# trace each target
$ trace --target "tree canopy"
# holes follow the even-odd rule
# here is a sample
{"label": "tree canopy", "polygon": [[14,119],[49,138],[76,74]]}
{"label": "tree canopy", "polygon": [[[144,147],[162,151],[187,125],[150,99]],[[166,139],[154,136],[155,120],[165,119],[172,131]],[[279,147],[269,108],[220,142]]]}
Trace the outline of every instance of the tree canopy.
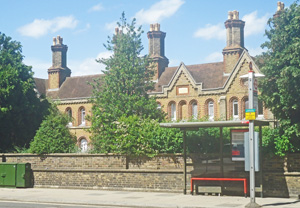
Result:
{"label": "tree canopy", "polygon": [[33,73],[30,66],[26,66],[23,62],[22,48],[20,43],[0,32],[0,129],[1,127],[0,136],[0,151],[5,152],[9,151],[15,146],[24,147],[24,145],[28,147],[30,141],[34,136],[47,110],[48,105],[46,100],[39,99],[34,89],[35,86],[33,77]]}
{"label": "tree canopy", "polygon": [[65,114],[61,113],[53,103],[50,109],[50,114],[46,116],[36,134],[33,140],[30,144],[29,152],[34,153],[40,154],[59,153],[69,153],[75,151],[76,137],[71,134],[67,126],[69,122],[70,118]]}
{"label": "tree canopy", "polygon": [[266,107],[270,109],[276,118],[280,120],[280,127],[275,137],[274,142],[279,155],[291,151],[300,151],[300,58],[300,6],[295,2],[290,7],[278,12],[274,17],[270,19],[268,23],[270,28],[266,33],[268,40],[262,46],[267,48],[267,52],[262,55],[263,60],[264,58],[261,70],[267,76],[260,84],[261,95]]}
{"label": "tree canopy", "polygon": [[[155,119],[160,120],[164,118],[164,114],[157,108],[157,104],[154,97],[149,97],[148,92],[153,89],[154,84],[151,80],[154,72],[150,67],[150,61],[148,57],[140,54],[143,49],[141,41],[141,35],[143,32],[140,27],[136,27],[136,22],[134,18],[131,23],[127,23],[124,12],[118,23],[118,29],[113,37],[108,37],[107,43],[103,46],[113,54],[107,59],[99,59],[98,62],[103,63],[106,67],[105,76],[94,84],[92,116],[89,119],[93,122],[91,127],[93,146],[95,151],[106,152],[111,152],[118,145],[115,137],[118,127],[119,119],[132,116],[137,116],[144,119]],[[137,118],[131,117],[133,120],[140,121]]]}

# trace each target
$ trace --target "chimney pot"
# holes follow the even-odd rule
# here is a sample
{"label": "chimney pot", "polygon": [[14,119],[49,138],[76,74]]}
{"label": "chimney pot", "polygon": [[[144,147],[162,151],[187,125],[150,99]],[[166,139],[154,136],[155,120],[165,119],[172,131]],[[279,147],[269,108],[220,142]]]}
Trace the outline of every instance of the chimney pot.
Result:
{"label": "chimney pot", "polygon": [[161,24],[157,23],[155,25],[155,31],[160,31],[160,25]]}
{"label": "chimney pot", "polygon": [[228,19],[232,19],[233,18],[233,14],[232,11],[229,11],[228,14]]}
{"label": "chimney pot", "polygon": [[284,10],[284,3],[279,1],[277,3],[277,11],[281,11]]}
{"label": "chimney pot", "polygon": [[233,12],[233,19],[238,20],[239,20],[239,12],[235,10]]}
{"label": "chimney pot", "polygon": [[53,37],[53,46],[57,45],[56,44],[56,39],[57,38]]}

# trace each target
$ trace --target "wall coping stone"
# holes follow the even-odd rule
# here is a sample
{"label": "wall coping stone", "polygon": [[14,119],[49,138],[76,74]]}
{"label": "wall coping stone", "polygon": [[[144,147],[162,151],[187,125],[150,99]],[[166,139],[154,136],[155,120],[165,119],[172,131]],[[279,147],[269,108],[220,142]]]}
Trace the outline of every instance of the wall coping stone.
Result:
{"label": "wall coping stone", "polygon": [[[94,156],[103,157],[111,156],[116,157],[122,157],[139,158],[143,158],[148,156],[130,156],[119,154],[112,153],[102,154],[98,154],[80,153],[57,153],[41,155],[29,153],[0,153],[2,156],[11,157],[26,157],[30,156],[35,157],[64,157],[62,156],[69,157],[96,157]],[[165,157],[179,157],[184,155],[180,153],[175,153],[177,154],[160,154],[155,156],[154,158]]]}
{"label": "wall coping stone", "polygon": [[[183,174],[183,171],[181,170],[162,169],[157,170],[145,169],[33,169],[33,172],[90,172],[109,173],[168,173]],[[188,171],[187,173],[189,174]]]}

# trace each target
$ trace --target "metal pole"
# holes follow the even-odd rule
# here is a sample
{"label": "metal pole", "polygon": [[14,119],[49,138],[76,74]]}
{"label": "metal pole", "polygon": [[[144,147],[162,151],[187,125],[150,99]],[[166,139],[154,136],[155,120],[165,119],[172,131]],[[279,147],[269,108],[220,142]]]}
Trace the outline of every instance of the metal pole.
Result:
{"label": "metal pole", "polygon": [[259,129],[259,151],[260,167],[260,180],[261,194],[261,198],[263,198],[263,162],[262,147],[262,127],[260,124]]}
{"label": "metal pole", "polygon": [[[250,120],[249,123],[249,146],[250,172],[250,203],[245,207],[260,207],[255,201],[255,168],[254,161],[255,163],[254,144],[254,120]],[[254,77],[254,71],[252,71],[252,64],[251,62],[250,70],[248,74],[248,82],[249,102],[249,109],[253,109],[254,107],[253,87]]]}
{"label": "metal pole", "polygon": [[184,180],[183,193],[186,194],[186,186],[187,182],[186,173],[186,131],[187,130],[183,129],[183,142],[184,158]]}

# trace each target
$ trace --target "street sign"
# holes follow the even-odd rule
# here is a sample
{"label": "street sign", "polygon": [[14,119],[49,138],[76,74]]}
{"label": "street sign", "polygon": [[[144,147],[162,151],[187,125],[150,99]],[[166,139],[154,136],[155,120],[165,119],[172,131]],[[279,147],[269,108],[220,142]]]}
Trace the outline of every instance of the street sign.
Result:
{"label": "street sign", "polygon": [[255,120],[256,118],[256,109],[246,109],[245,112],[245,119],[248,120]]}

